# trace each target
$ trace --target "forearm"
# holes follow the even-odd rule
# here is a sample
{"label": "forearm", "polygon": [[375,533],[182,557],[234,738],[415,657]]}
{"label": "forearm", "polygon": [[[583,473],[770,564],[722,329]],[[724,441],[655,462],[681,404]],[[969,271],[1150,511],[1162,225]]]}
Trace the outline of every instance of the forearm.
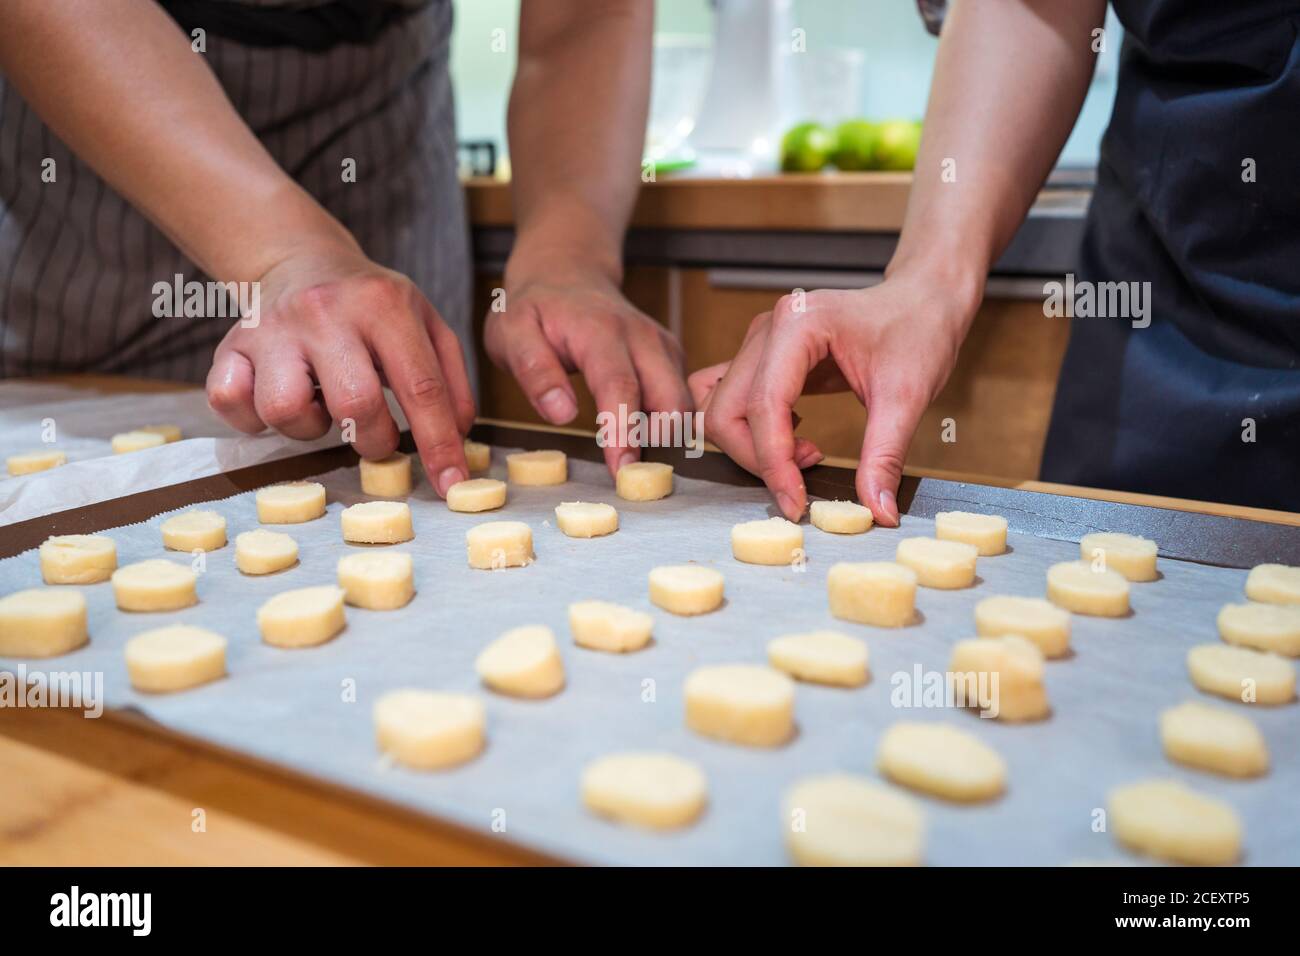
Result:
{"label": "forearm", "polygon": [[1092,31],[1103,23],[1106,0],[958,0],[944,25],[926,114],[923,138],[899,246],[889,268],[890,273],[911,272],[929,275],[952,286],[953,293],[969,301],[969,314],[978,304],[987,272],[1013,238],[1070,133],[1090,82],[1095,61]]}
{"label": "forearm", "polygon": [[294,248],[309,242],[352,243],[345,230],[276,164],[231,105],[203,57],[191,49],[190,40],[153,0],[6,0],[0,13],[0,69],[51,129],[83,160],[161,229],[206,272],[223,280],[253,281]]}
{"label": "forearm", "polygon": [[508,111],[517,241],[509,272],[580,261],[618,281],[621,275],[622,241],[641,181],[640,169],[649,98],[653,4],[647,0],[608,0],[598,5],[571,0],[524,0],[520,18],[519,62]]}

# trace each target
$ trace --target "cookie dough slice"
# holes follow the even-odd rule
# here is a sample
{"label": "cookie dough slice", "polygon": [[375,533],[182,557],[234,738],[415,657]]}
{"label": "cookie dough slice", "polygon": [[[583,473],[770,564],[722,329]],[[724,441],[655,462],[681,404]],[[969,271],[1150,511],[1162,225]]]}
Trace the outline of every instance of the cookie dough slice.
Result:
{"label": "cookie dough slice", "polygon": [[476,659],[476,670],[481,678],[490,688],[506,695],[525,698],[545,698],[557,693],[564,687],[565,675],[564,668],[553,633],[548,627],[536,625],[515,628],[507,632],[483,650]]}
{"label": "cookie dough slice", "polygon": [[677,615],[690,616],[712,612],[722,605],[724,597],[724,579],[722,574],[714,569],[689,564],[655,567],[649,574],[649,594],[651,602],[661,608]]}
{"label": "cookie dough slice", "polygon": [[399,498],[408,496],[412,489],[412,463],[409,455],[399,452],[395,452],[385,458],[372,460],[362,459],[359,464],[360,482],[363,493],[370,496],[384,498]]}
{"label": "cookie dough slice", "polygon": [[182,431],[180,427],[172,424],[144,425],[138,431],[157,434],[163,437],[165,443],[172,443],[180,441],[182,437]]}
{"label": "cookie dough slice", "polygon": [[936,539],[960,542],[974,546],[980,556],[993,556],[1003,554],[1006,550],[1008,521],[1002,516],[957,511],[936,513],[935,518]]}
{"label": "cookie dough slice", "polygon": [[320,645],[331,639],[344,629],[346,623],[343,600],[344,590],[334,586],[316,586],[283,592],[266,601],[257,611],[257,621],[264,643],[283,648],[299,648]]}
{"label": "cookie dough slice", "polygon": [[414,538],[410,507],[407,503],[392,501],[370,501],[356,504],[344,509],[341,514],[341,526],[343,539],[350,543],[379,544],[390,544],[406,542]]}
{"label": "cookie dough slice", "polygon": [[1276,604],[1300,604],[1300,568],[1278,564],[1265,564],[1253,567],[1247,578],[1245,589],[1246,596],[1253,601]]}
{"label": "cookie dough slice", "polygon": [[464,440],[464,449],[467,465],[471,473],[489,470],[491,459],[491,449],[489,445],[468,440]]}
{"label": "cookie dough slice", "polygon": [[1248,602],[1244,603],[1224,605],[1217,618],[1217,625],[1220,635],[1227,643],[1279,654],[1290,657],[1300,657],[1300,606]]}
{"label": "cookie dough slice", "polygon": [[780,516],[767,519],[746,522],[733,525],[731,536],[733,555],[737,560],[747,563],[772,566],[791,565],[803,555],[803,532],[801,527]]}
{"label": "cookie dough slice", "polygon": [[259,522],[266,524],[287,524],[311,521],[324,515],[326,510],[326,493],[323,485],[316,482],[292,482],[262,488],[256,492],[255,498]]}
{"label": "cookie dough slice", "polygon": [[862,563],[837,563],[831,567],[827,579],[830,611],[836,618],[883,627],[900,627],[911,623],[915,617],[915,597],[918,580],[917,574],[912,569],[899,564],[887,562],[866,562]]}
{"label": "cookie dough slice", "polygon": [[522,522],[510,521],[496,521],[477,525],[466,533],[468,562],[471,568],[492,570],[510,567],[525,567],[534,560],[533,542],[530,527]]}
{"label": "cookie dough slice", "polygon": [[197,575],[188,565],[181,565],[165,559],[151,559],[120,567],[111,577],[116,603],[120,610],[148,612],[177,610],[197,603],[196,585]]}
{"label": "cookie dough slice", "polygon": [[1245,716],[1224,708],[1190,701],[1163,711],[1159,720],[1160,734],[1165,753],[1173,761],[1230,777],[1251,777],[1265,773],[1270,765],[1265,740],[1254,722]]}
{"label": "cookie dough slice", "polygon": [[652,637],[653,619],[649,614],[608,602],[596,600],[588,600],[571,603],[568,609],[570,627],[576,644],[589,649],[619,653],[638,650],[647,645]]}
{"label": "cookie dough slice", "polygon": [[226,674],[227,638],[208,630],[194,626],[177,625],[147,631],[127,641],[124,651],[129,678],[134,689],[152,693],[164,693],[185,690],[219,679]]}
{"label": "cookie dough slice", "polygon": [[414,689],[400,689],[385,693],[376,702],[373,712],[377,743],[380,750],[408,767],[423,770],[441,769],[464,763],[480,753],[484,745],[486,717],[482,702],[470,695],[434,692]]}
{"label": "cookie dough slice", "polygon": [[768,658],[772,666],[799,680],[836,686],[855,687],[866,683],[868,676],[868,649],[865,641],[833,631],[825,630],[779,637],[768,643]]}
{"label": "cookie dough slice", "polygon": [[67,459],[66,454],[60,451],[46,450],[41,450],[10,456],[6,460],[7,472],[12,476],[18,476],[35,473],[54,468],[66,464]]}
{"label": "cookie dough slice", "polygon": [[772,668],[756,665],[737,664],[696,668],[685,681],[686,722],[691,729],[703,735],[747,746],[772,747],[785,743],[793,733],[794,684],[786,674]]}
{"label": "cookie dough slice", "polygon": [[448,488],[446,498],[447,507],[452,511],[464,513],[477,513],[496,509],[504,506],[507,499],[507,486],[505,482],[488,478],[466,480],[455,483]]}
{"label": "cookie dough slice", "polygon": [[1006,782],[1006,763],[998,753],[971,734],[946,724],[934,723],[900,722],[891,726],[882,737],[877,753],[877,765],[883,774],[901,785],[944,799],[960,802],[977,802],[995,798],[1003,792]]}
{"label": "cookie dough slice", "polygon": [[1296,668],[1287,660],[1277,655],[1223,644],[1204,644],[1193,647],[1187,654],[1187,665],[1193,683],[1201,690],[1240,702],[1266,704],[1283,704],[1295,699]]}
{"label": "cookie dough slice", "polygon": [[189,552],[197,550],[210,551],[224,547],[227,542],[227,525],[225,517],[215,511],[203,510],[191,510],[172,516],[161,523],[161,533],[165,549]]}
{"label": "cookie dough slice", "polygon": [[632,462],[619,468],[616,474],[616,492],[622,499],[640,502],[658,500],[671,495],[673,491],[673,467],[667,464],[655,462]]}
{"label": "cookie dough slice", "polygon": [[235,540],[235,559],[237,568],[244,574],[257,575],[273,573],[293,566],[298,560],[299,548],[293,538],[287,534],[258,529],[238,534]]}
{"label": "cookie dough slice", "polygon": [[863,505],[850,501],[839,501],[818,500],[811,503],[809,508],[810,520],[813,525],[822,531],[838,534],[863,534],[873,526],[873,513]]}
{"label": "cookie dough slice", "polygon": [[795,862],[803,866],[915,866],[922,864],[925,838],[924,816],[918,804],[910,798],[861,776],[846,774],[827,774],[803,779],[788,791],[784,797],[782,822],[787,848]]}
{"label": "cookie dough slice", "polygon": [[948,670],[960,689],[963,700],[957,702],[969,707],[977,707],[990,717],[1009,722],[1031,721],[1045,718],[1050,711],[1044,685],[1044,656],[1035,643],[1017,635],[1010,635],[996,638],[980,638],[958,642],[954,647]]}
{"label": "cookie dough slice", "polygon": [[70,652],[86,644],[88,640],[86,601],[79,591],[53,588],[36,588],[14,592],[0,599],[0,657],[43,658],[59,656]]}
{"label": "cookie dough slice", "polygon": [[921,537],[914,537],[901,540],[896,549],[896,562],[914,570],[921,586],[939,589],[958,589],[973,586],[976,574],[976,562],[980,551],[973,545],[958,541],[950,541]]}
{"label": "cookie dough slice", "polygon": [[43,580],[48,584],[90,584],[108,580],[118,565],[114,540],[106,536],[86,535],[63,535],[50,537],[39,548],[39,558]]}
{"label": "cookie dough slice", "polygon": [[114,454],[125,454],[160,446],[166,443],[166,437],[158,433],[139,430],[135,430],[113,435],[111,439],[111,447]]}
{"label": "cookie dough slice", "polygon": [[557,526],[567,536],[577,538],[590,538],[608,535],[616,531],[620,525],[617,510],[607,503],[563,502],[555,508]]}
{"label": "cookie dough slice", "polygon": [[563,452],[556,450],[539,450],[506,455],[508,479],[510,483],[523,486],[544,486],[562,484],[568,480],[567,471],[567,456]]}
{"label": "cookie dough slice", "polygon": [[1034,642],[1047,658],[1059,658],[1068,653],[1071,633],[1069,613],[1044,599],[1014,596],[1000,595],[984,599],[977,604],[974,612],[977,634],[981,637],[998,637],[1006,635],[1020,635]]}
{"label": "cookie dough slice", "polygon": [[367,551],[346,555],[339,560],[337,570],[339,587],[343,588],[345,603],[370,610],[393,610],[404,606],[414,597],[413,564],[411,554],[386,551]]}
{"label": "cookie dough slice", "polygon": [[1117,572],[1131,582],[1144,582],[1155,580],[1158,576],[1156,565],[1158,548],[1154,541],[1139,536],[1112,532],[1098,532],[1083,536],[1080,542],[1081,559],[1089,564],[1100,561],[1102,567]]}
{"label": "cookie dough slice", "polygon": [[654,829],[675,829],[689,825],[699,817],[707,802],[707,782],[704,774],[697,765],[672,754],[659,752],[625,752],[607,755],[588,764],[581,774],[581,791],[584,804],[594,812],[622,823]]}
{"label": "cookie dough slice", "polygon": [[1108,617],[1122,617],[1129,613],[1129,584],[1127,579],[1114,569],[1095,570],[1089,561],[1072,561],[1053,564],[1047,572],[1047,587],[1048,597],[1052,603],[1066,610],[1084,615]]}
{"label": "cookie dough slice", "polygon": [[1109,825],[1120,842],[1140,852],[1171,862],[1195,865],[1224,865],[1236,862],[1241,855],[1242,825],[1235,811],[1227,803],[1198,794],[1174,780],[1149,780],[1117,788],[1110,793],[1108,800]]}

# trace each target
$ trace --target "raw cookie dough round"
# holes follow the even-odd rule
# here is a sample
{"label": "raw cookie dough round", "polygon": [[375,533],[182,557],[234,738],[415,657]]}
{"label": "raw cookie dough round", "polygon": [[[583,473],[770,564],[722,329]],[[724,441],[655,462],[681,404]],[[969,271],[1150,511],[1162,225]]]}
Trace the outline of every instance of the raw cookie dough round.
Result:
{"label": "raw cookie dough round", "polygon": [[352,543],[377,544],[389,544],[405,542],[414,539],[410,507],[406,502],[384,501],[369,501],[359,503],[346,508],[341,512],[341,525],[343,540]]}
{"label": "raw cookie dough round", "polygon": [[1109,825],[1120,842],[1140,852],[1172,862],[1196,865],[1226,865],[1237,861],[1241,852],[1242,827],[1236,812],[1226,803],[1196,793],[1174,780],[1149,780],[1113,789],[1108,798]]}
{"label": "raw cookie dough round", "polygon": [[1284,704],[1295,698],[1296,674],[1294,665],[1278,655],[1222,644],[1203,644],[1192,647],[1187,656],[1187,666],[1193,683],[1201,690],[1240,702],[1266,704]]}
{"label": "raw cookie dough round", "polygon": [[917,585],[917,574],[911,569],[892,562],[866,562],[862,563],[837,563],[831,567],[827,578],[830,611],[836,618],[882,627],[900,627],[910,623],[915,618],[915,597]]}
{"label": "raw cookie dough round", "polygon": [[66,454],[60,451],[49,451],[41,450],[11,456],[6,459],[6,466],[10,476],[19,476],[39,472],[66,464]]}
{"label": "raw cookie dough round", "polygon": [[373,460],[361,459],[359,465],[361,487],[364,494],[375,497],[386,498],[399,498],[408,496],[412,489],[412,465],[410,456],[400,452],[395,452],[384,458]]}
{"label": "raw cookie dough round", "polygon": [[838,534],[858,534],[869,530],[874,522],[871,510],[862,505],[851,501],[839,501],[818,500],[811,502],[809,510],[811,524],[823,531]]}
{"label": "raw cookie dough round", "polygon": [[1020,635],[1034,642],[1047,658],[1063,657],[1068,651],[1071,631],[1069,613],[1046,600],[1039,598],[999,595],[984,599],[977,604],[974,612],[977,634],[981,637],[998,637],[1006,635]]}
{"label": "raw cookie dough round", "polygon": [[1300,604],[1300,568],[1278,564],[1265,564],[1253,567],[1248,576],[1245,586],[1246,596],[1254,601],[1277,604]]}
{"label": "raw cookie dough round", "polygon": [[258,575],[273,573],[290,567],[298,561],[299,547],[292,537],[284,533],[268,531],[264,529],[256,529],[238,534],[235,540],[235,559],[237,568],[245,574]]}
{"label": "raw cookie dough round", "polygon": [[972,586],[976,575],[976,564],[979,550],[973,545],[957,541],[946,541],[933,538],[914,537],[902,539],[897,546],[895,558],[896,562],[912,569],[916,573],[918,582],[922,586],[939,589],[958,589]]}
{"label": "raw cookie dough round", "polygon": [[1035,643],[1017,635],[1009,635],[995,638],[982,638],[960,641],[954,647],[948,670],[960,683],[957,689],[964,699],[954,703],[977,708],[991,717],[1009,722],[1037,720],[1048,716],[1049,707],[1043,683],[1044,671],[1044,656]]}
{"label": "raw cookie dough round", "polygon": [[667,464],[655,462],[632,462],[619,468],[616,474],[616,492],[621,498],[631,501],[649,501],[658,500],[673,494],[673,467]]}
{"label": "raw cookie dough round", "polygon": [[561,531],[569,537],[582,538],[589,538],[607,535],[616,531],[619,526],[619,517],[615,508],[606,503],[564,502],[555,508],[557,525]]}
{"label": "raw cookie dough round", "polygon": [[468,468],[471,473],[485,471],[490,467],[491,459],[491,449],[489,445],[468,440],[464,440],[464,452]]}
{"label": "raw cookie dough round", "polygon": [[60,656],[83,646],[88,641],[86,601],[79,591],[51,588],[35,588],[15,592],[0,598],[0,657],[42,658]]}
{"label": "raw cookie dough round", "polygon": [[1113,532],[1098,532],[1083,536],[1080,542],[1080,552],[1082,560],[1090,564],[1101,556],[1105,568],[1117,572],[1131,582],[1145,582],[1155,580],[1157,576],[1156,564],[1158,548],[1154,541],[1138,536]]}
{"label": "raw cookie dough round", "polygon": [[413,564],[411,554],[386,551],[367,551],[345,555],[339,560],[337,568],[339,586],[343,589],[346,603],[369,610],[391,610],[405,606],[414,597]]}
{"label": "raw cookie dough round", "polygon": [[533,625],[513,628],[491,643],[477,656],[475,666],[480,677],[490,688],[506,695],[525,698],[542,698],[552,696],[563,688],[565,681],[564,668],[553,633],[547,626]]}
{"label": "raw cookie dough round", "polygon": [[948,800],[963,802],[974,802],[992,799],[1004,791],[1006,780],[1006,763],[998,753],[971,734],[946,724],[934,723],[901,722],[892,725],[881,738],[877,753],[877,765],[883,774],[901,785]]}
{"label": "raw cookie dough round", "polygon": [[181,609],[197,603],[196,586],[197,576],[191,567],[163,559],[150,559],[119,568],[111,577],[117,608],[127,611],[165,611]]}
{"label": "raw cookie dough round", "polygon": [[650,614],[605,601],[587,600],[571,603],[568,609],[570,626],[576,644],[589,649],[619,653],[639,650],[650,642],[654,622]]}
{"label": "raw cookie dough round", "polygon": [[1049,601],[1071,612],[1092,616],[1121,617],[1129,613],[1129,584],[1127,579],[1116,571],[1110,569],[1095,571],[1088,561],[1070,561],[1053,564],[1047,572],[1047,589]]}
{"label": "raw cookie dough round", "polygon": [[567,471],[567,456],[563,452],[556,450],[539,450],[506,455],[508,480],[514,484],[524,486],[541,486],[563,484],[568,480]]}
{"label": "raw cookie dough round", "polygon": [[868,649],[865,641],[833,631],[824,630],[778,637],[768,643],[768,658],[772,666],[799,680],[837,686],[853,687],[865,684],[868,678]]}
{"label": "raw cookie dough round", "polygon": [[1241,604],[1227,604],[1220,610],[1216,624],[1223,640],[1231,644],[1277,653],[1289,657],[1300,657],[1300,606],[1249,602]]}
{"label": "raw cookie dough round", "polygon": [[800,526],[780,517],[745,522],[734,525],[731,532],[733,556],[738,560],[746,563],[771,566],[791,565],[803,555],[803,532]]}
{"label": "raw cookie dough round", "polygon": [[129,453],[160,446],[166,443],[166,438],[159,433],[138,430],[113,435],[111,439],[111,447],[114,454],[120,454]]}
{"label": "raw cookie dough round", "polygon": [[736,664],[700,667],[689,674],[685,683],[686,722],[691,729],[703,735],[743,745],[766,747],[778,746],[788,740],[793,731],[794,683],[785,673],[762,665]]}
{"label": "raw cookie dough round", "polygon": [[471,695],[435,692],[413,689],[400,689],[385,693],[376,701],[373,712],[377,743],[380,750],[393,756],[398,762],[415,769],[432,770],[460,764],[478,755],[483,748],[486,718],[483,703]]}
{"label": "raw cookie dough round", "polygon": [[168,424],[142,426],[139,431],[161,435],[164,439],[165,443],[173,443],[181,440],[182,436],[182,432],[179,426]]}
{"label": "raw cookie dough round", "polygon": [[43,580],[48,584],[90,584],[108,580],[117,566],[116,548],[113,539],[105,536],[87,535],[64,535],[50,537],[40,546],[39,557]]}
{"label": "raw cookie dough round", "polygon": [[710,568],[689,564],[655,567],[649,574],[649,594],[651,602],[661,608],[675,614],[688,616],[709,613],[721,606],[724,596],[724,579],[722,573]]}
{"label": "raw cookie dough round", "polygon": [[496,509],[505,505],[507,498],[507,486],[505,482],[489,478],[479,478],[456,482],[447,489],[446,502],[449,509],[456,512],[475,513]]}
{"label": "raw cookie dough round", "polygon": [[935,515],[935,533],[937,539],[960,542],[975,546],[980,556],[994,556],[1006,552],[1007,520],[1002,516],[957,511],[949,512],[940,512]]}
{"label": "raw cookie dough round", "polygon": [[283,648],[298,648],[319,645],[329,640],[342,631],[346,623],[343,604],[344,591],[340,588],[327,585],[290,590],[273,596],[260,607],[257,613],[257,621],[264,643]]}
{"label": "raw cookie dough round", "polygon": [[323,485],[315,482],[293,482],[266,487],[258,490],[255,497],[259,521],[266,524],[287,524],[311,521],[324,515],[326,510],[326,493]]}
{"label": "raw cookie dough round", "polygon": [[803,779],[787,792],[783,801],[783,827],[787,848],[795,862],[803,866],[914,866],[922,864],[924,844],[924,817],[919,805],[912,799],[860,776],[847,774],[828,774]]}
{"label": "raw cookie dough round", "polygon": [[1176,762],[1231,777],[1248,777],[1263,774],[1269,767],[1269,757],[1264,739],[1254,722],[1247,717],[1222,707],[1190,701],[1162,711],[1159,721],[1161,738],[1166,755]]}
{"label": "raw cookie dough round", "polygon": [[189,552],[197,550],[210,551],[223,547],[227,544],[226,519],[218,512],[202,510],[191,510],[172,516],[161,523],[162,542],[166,549]]}
{"label": "raw cookie dough round", "polygon": [[466,536],[469,565],[473,568],[492,570],[501,568],[526,566],[534,560],[534,555],[531,531],[528,525],[518,521],[496,521],[478,525],[468,530]]}
{"label": "raw cookie dough round", "polygon": [[581,773],[581,790],[583,802],[592,811],[620,822],[655,829],[675,829],[692,823],[704,809],[707,799],[707,780],[697,765],[672,754],[659,752],[623,752],[608,755],[589,763]]}
{"label": "raw cookie dough round", "polygon": [[123,649],[130,682],[136,690],[153,693],[163,693],[184,690],[219,679],[226,674],[226,638],[206,629],[184,625],[175,625],[147,631],[129,640]]}

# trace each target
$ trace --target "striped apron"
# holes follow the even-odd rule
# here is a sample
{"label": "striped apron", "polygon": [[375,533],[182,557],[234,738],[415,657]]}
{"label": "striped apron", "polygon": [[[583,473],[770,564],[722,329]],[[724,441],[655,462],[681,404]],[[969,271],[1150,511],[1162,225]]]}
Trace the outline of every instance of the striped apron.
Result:
{"label": "striped apron", "polygon": [[[257,45],[206,31],[206,58],[232,103],[280,166],[352,232],[370,258],[411,278],[460,337],[475,382],[470,315],[471,285],[467,225],[457,169],[453,99],[448,66],[452,18],[451,0],[405,0],[414,9],[386,23],[363,43]],[[232,324],[228,318],[154,318],[154,283],[207,278],[158,230],[71,153],[0,76],[0,378],[72,372],[113,373],[193,381],[205,378],[214,348]],[[176,9],[202,13],[205,3],[235,21],[244,7],[331,7],[326,1],[285,3],[272,0],[190,0]],[[356,182],[342,181],[346,159],[356,160]],[[56,181],[41,180],[46,158],[55,160]]]}

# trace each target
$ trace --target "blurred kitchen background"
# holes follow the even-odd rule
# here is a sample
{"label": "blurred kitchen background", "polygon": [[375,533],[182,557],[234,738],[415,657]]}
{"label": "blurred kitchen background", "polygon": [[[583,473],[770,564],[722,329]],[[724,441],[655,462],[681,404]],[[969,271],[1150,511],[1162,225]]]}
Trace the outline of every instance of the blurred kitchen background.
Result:
{"label": "blurred kitchen background", "polygon": [[[624,250],[626,296],[680,338],[690,371],[732,358],[753,318],[794,289],[863,288],[880,282],[901,228],[937,44],[913,0],[658,0],[655,48],[656,69],[647,149],[657,175],[642,186]],[[1075,270],[1101,137],[1114,95],[1120,28],[1112,19],[1087,102],[1058,165],[1018,233],[989,275],[984,299],[950,380],[923,418],[907,459],[911,471],[1013,483],[1037,477],[1055,388],[1069,333],[1068,321],[1044,315],[1044,286]],[[518,0],[457,0],[453,61],[463,164],[484,172],[497,160],[496,176],[466,176],[466,191],[475,260],[477,309],[481,318],[498,287],[515,236],[505,136],[505,108],[514,67]],[[801,433],[830,455],[857,461],[867,413],[851,394],[801,398]],[[481,412],[490,418],[539,420],[512,377],[495,369],[480,350]],[[581,405],[577,426],[593,428],[595,407],[583,384],[574,378]]]}

